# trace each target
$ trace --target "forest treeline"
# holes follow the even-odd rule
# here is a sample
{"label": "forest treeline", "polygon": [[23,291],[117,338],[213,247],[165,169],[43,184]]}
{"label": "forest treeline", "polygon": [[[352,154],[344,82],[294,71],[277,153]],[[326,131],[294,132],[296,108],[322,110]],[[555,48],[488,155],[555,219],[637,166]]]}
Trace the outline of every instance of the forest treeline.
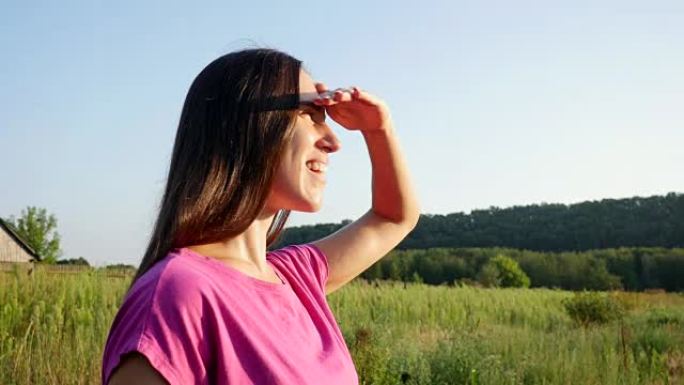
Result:
{"label": "forest treeline", "polygon": [[395,250],[362,273],[361,277],[368,280],[383,279],[399,280],[407,282],[416,281],[432,284],[484,283],[487,263],[495,257],[503,255],[515,260],[530,280],[530,287],[559,288],[569,290],[602,290],[621,289],[635,291],[650,289],[664,289],[668,291],[684,291],[684,248],[629,248],[607,249],[578,252],[543,252],[503,248],[434,248],[417,250]]}
{"label": "forest treeline", "polygon": [[[638,197],[622,199],[605,199],[598,201],[588,201],[569,205],[561,204],[537,204],[504,208],[492,207],[488,209],[474,210],[467,214],[459,212],[445,215],[433,214],[422,214],[418,225],[397,247],[397,249],[424,249],[436,247],[458,248],[467,247],[503,247],[541,251],[580,251],[598,249],[626,247],[684,247],[684,193],[670,193],[664,196]],[[287,228],[276,247],[288,244],[309,242],[329,234],[352,221],[345,220],[340,223]]]}
{"label": "forest treeline", "polygon": [[[445,215],[422,214],[418,225],[391,253],[360,275],[366,279],[390,279],[406,281],[421,281],[431,284],[453,284],[457,282],[483,282],[484,268],[494,256],[501,255],[514,259],[529,278],[532,287],[554,287],[571,290],[602,290],[613,289],[640,290],[661,288],[670,291],[684,291],[684,193],[670,193],[664,196],[639,197],[582,202],[575,204],[543,204],[474,210],[470,214],[456,213]],[[332,233],[352,222],[348,219],[339,223],[287,228],[272,249],[286,245],[310,242]]]}

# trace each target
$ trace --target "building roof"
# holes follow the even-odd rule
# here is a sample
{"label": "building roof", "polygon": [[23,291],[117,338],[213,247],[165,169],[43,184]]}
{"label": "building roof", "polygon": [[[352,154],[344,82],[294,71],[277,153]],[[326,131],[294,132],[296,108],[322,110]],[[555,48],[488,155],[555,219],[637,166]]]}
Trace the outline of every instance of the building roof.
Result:
{"label": "building roof", "polygon": [[33,257],[35,261],[41,261],[40,256],[23,240],[21,236],[14,231],[12,227],[8,224],[0,217],[0,227],[21,247],[29,254]]}

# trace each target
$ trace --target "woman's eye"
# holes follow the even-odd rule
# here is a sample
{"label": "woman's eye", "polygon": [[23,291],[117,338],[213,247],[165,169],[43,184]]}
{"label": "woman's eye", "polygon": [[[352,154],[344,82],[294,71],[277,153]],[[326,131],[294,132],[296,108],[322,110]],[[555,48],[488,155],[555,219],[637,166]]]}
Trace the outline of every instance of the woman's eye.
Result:
{"label": "woman's eye", "polygon": [[319,116],[319,113],[310,111],[303,111],[304,114],[308,115],[311,119],[313,121],[320,124],[321,122],[322,124],[325,120],[324,118]]}

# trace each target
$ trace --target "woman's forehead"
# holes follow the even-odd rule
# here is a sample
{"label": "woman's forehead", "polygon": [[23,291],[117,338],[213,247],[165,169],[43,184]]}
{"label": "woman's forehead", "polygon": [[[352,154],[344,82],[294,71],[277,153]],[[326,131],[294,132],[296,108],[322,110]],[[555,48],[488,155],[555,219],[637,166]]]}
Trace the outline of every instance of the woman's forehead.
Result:
{"label": "woman's forehead", "polygon": [[311,77],[307,72],[302,70],[300,73],[299,82],[300,100],[304,101],[305,100],[313,100],[318,94],[316,90],[314,81]]}

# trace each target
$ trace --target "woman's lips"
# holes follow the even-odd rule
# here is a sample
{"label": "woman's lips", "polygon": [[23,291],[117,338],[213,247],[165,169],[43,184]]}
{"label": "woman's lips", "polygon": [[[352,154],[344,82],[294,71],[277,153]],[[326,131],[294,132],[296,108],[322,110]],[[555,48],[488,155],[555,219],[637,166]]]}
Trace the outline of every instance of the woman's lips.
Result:
{"label": "woman's lips", "polygon": [[307,171],[315,178],[325,182],[326,181],[325,174],[325,173],[318,171],[318,172],[307,168]]}

